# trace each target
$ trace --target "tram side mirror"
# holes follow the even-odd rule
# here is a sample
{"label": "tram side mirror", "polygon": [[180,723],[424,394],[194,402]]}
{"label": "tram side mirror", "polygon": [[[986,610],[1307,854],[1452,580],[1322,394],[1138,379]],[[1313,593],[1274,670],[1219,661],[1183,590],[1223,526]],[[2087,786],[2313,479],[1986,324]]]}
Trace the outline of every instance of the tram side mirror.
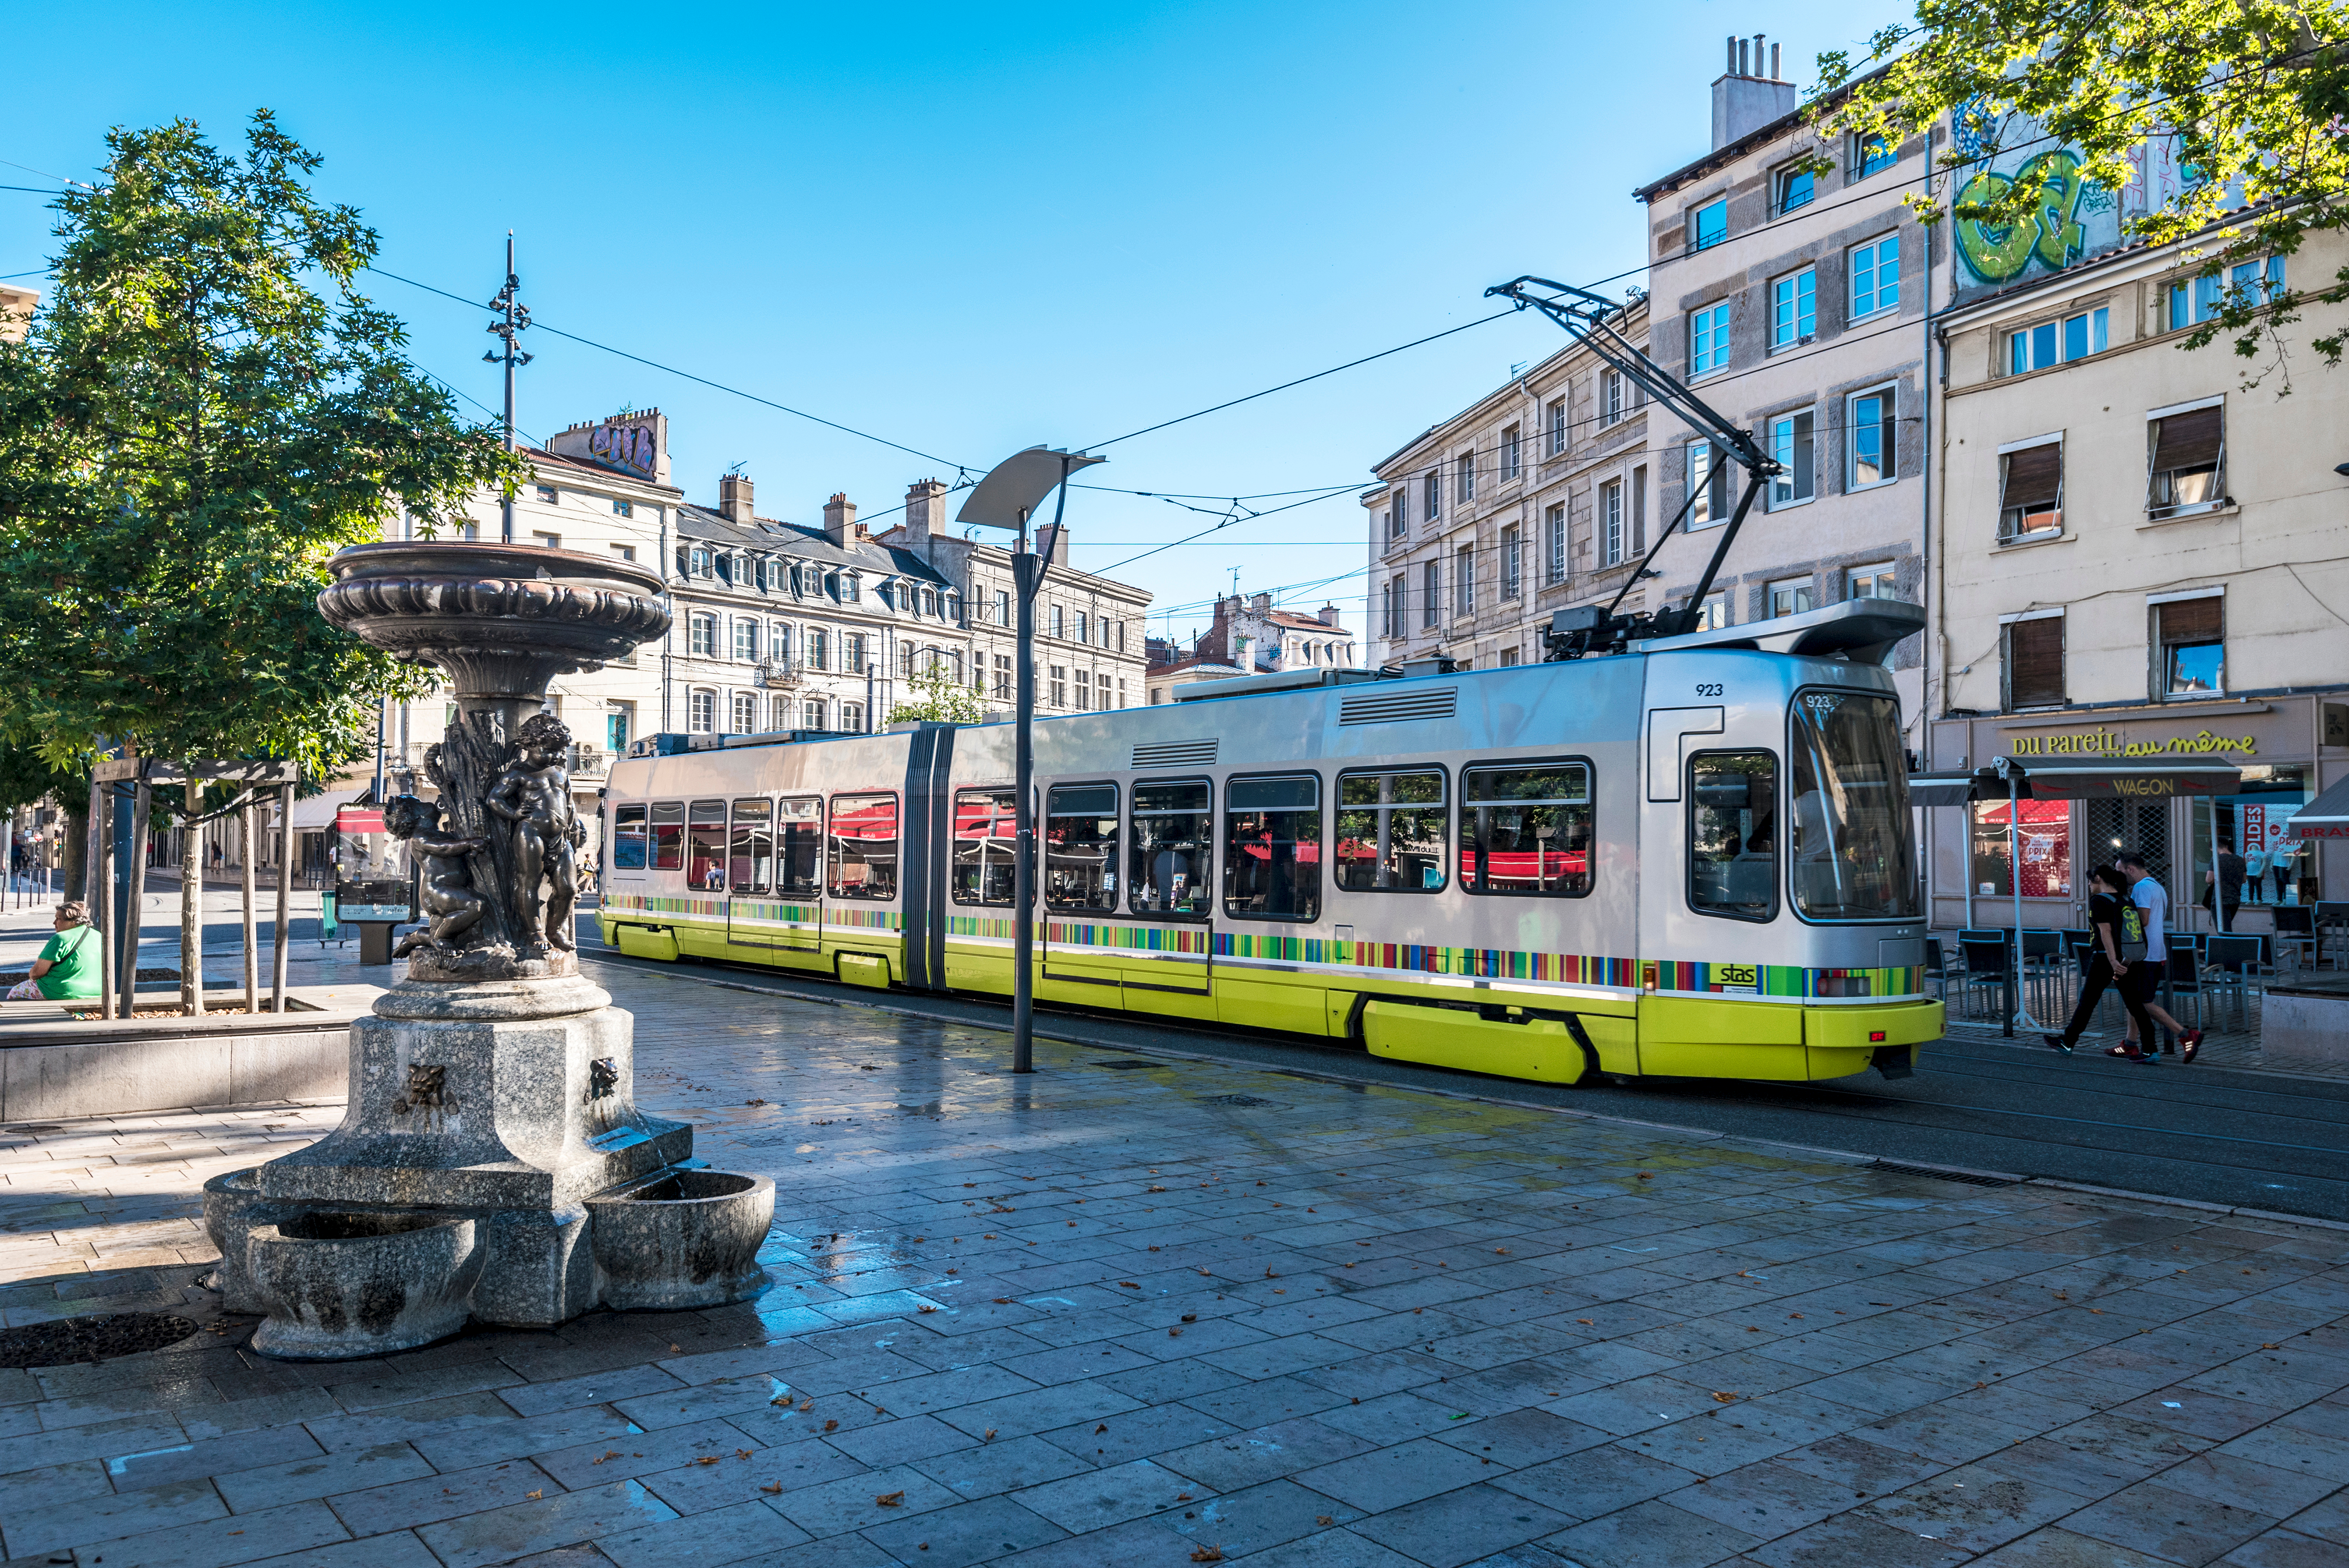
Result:
{"label": "tram side mirror", "polygon": [[1751,780],[1749,775],[1740,775],[1700,780],[1694,785],[1693,793],[1696,804],[1702,807],[1721,810],[1744,810],[1751,804]]}
{"label": "tram side mirror", "polygon": [[1554,636],[1565,637],[1578,634],[1593,634],[1603,629],[1608,620],[1604,607],[1595,604],[1584,604],[1559,609],[1552,614],[1549,630]]}

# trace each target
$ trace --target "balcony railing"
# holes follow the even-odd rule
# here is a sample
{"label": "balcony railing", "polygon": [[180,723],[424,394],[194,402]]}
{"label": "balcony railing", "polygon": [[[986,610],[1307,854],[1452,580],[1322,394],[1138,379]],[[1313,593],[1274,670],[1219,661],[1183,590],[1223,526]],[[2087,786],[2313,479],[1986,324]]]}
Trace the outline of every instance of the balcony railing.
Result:
{"label": "balcony railing", "polygon": [[761,685],[770,687],[790,687],[801,685],[804,675],[804,666],[797,660],[771,658],[761,662],[759,667],[759,678]]}

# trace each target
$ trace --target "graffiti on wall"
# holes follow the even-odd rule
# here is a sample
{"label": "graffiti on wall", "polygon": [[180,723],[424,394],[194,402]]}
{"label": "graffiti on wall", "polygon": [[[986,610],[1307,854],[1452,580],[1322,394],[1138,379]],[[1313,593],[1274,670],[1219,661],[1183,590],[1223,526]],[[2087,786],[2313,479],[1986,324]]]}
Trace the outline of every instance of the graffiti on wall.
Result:
{"label": "graffiti on wall", "polygon": [[657,443],[653,429],[646,424],[605,423],[595,428],[589,434],[589,451],[601,461],[651,478],[657,475],[658,457]]}
{"label": "graffiti on wall", "polygon": [[1960,150],[1975,154],[1977,168],[1956,185],[1953,207],[1987,204],[2018,182],[2043,181],[2041,198],[2028,222],[2003,225],[1973,218],[1952,217],[1952,236],[1960,267],[1960,294],[2011,283],[2033,272],[2055,272],[2118,247],[2130,222],[2165,205],[2183,190],[2186,176],[2175,155],[2174,137],[2152,137],[2132,151],[2130,177],[2117,192],[2084,177],[2078,154],[2066,148],[2050,148],[2020,119],[2002,128],[2002,139],[2012,150],[1990,153],[1981,118],[1961,116],[1954,139]]}

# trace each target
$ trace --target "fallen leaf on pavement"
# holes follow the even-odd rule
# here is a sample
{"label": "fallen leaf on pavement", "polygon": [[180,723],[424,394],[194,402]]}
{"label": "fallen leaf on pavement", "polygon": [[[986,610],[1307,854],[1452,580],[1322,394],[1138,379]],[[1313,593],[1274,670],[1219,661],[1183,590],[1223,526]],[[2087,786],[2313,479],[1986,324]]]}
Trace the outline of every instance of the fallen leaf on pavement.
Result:
{"label": "fallen leaf on pavement", "polygon": [[[532,1500],[543,1499],[544,1491],[541,1490],[533,1491],[526,1494],[526,1498]],[[239,1532],[234,1533],[243,1533]]]}
{"label": "fallen leaf on pavement", "polygon": [[1196,1318],[1196,1314],[1186,1314],[1182,1315],[1181,1321],[1186,1324],[1195,1322]]}
{"label": "fallen leaf on pavement", "polygon": [[1193,1552],[1190,1555],[1190,1561],[1196,1563],[1219,1563],[1225,1561],[1225,1556],[1218,1546],[1209,1545],[1203,1545]]}
{"label": "fallen leaf on pavement", "polygon": [[718,1456],[704,1456],[696,1459],[693,1462],[700,1466],[713,1466],[719,1463],[719,1460]]}
{"label": "fallen leaf on pavement", "polygon": [[901,1490],[891,1493],[875,1495],[874,1501],[877,1506],[885,1507],[898,1507],[903,1505],[905,1491]]}
{"label": "fallen leaf on pavement", "polygon": [[782,1489],[781,1483],[762,1484],[760,1490],[763,1492],[771,1494],[779,1494]]}
{"label": "fallen leaf on pavement", "polygon": [[1335,1524],[1334,1516],[1325,1515],[1316,1515],[1316,1523],[1322,1526],[1330,1526]]}
{"label": "fallen leaf on pavement", "polygon": [[1737,1393],[1723,1391],[1715,1391],[1712,1396],[1717,1403],[1725,1404],[1733,1402],[1741,1397]]}
{"label": "fallen leaf on pavement", "polygon": [[836,1430],[838,1427],[837,1418],[826,1420],[823,1430],[827,1433]]}

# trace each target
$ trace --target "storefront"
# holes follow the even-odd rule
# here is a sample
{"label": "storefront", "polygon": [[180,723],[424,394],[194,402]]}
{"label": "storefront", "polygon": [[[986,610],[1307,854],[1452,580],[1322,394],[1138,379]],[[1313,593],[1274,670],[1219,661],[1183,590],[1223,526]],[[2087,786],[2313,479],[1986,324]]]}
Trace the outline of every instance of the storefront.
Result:
{"label": "storefront", "polygon": [[[2088,873],[2124,847],[2137,851],[2168,889],[2181,924],[2208,930],[2215,921],[2201,905],[2220,847],[2243,857],[2246,873],[2234,930],[2251,933],[2272,929],[2271,906],[2349,897],[2349,850],[2291,832],[2294,817],[2324,789],[2349,776],[2349,707],[2335,695],[2018,715],[1953,716],[1930,724],[1926,761],[1936,773],[1988,768],[2002,756],[2025,766],[2203,760],[2231,764],[2240,777],[2224,794],[2159,790],[2088,799],[2031,799],[2020,802],[2017,840],[2023,923],[2059,930],[2084,923]],[[2016,866],[2011,864],[2008,802],[1983,790],[1971,803],[1923,812],[1930,919],[1940,929],[2013,923]]]}

